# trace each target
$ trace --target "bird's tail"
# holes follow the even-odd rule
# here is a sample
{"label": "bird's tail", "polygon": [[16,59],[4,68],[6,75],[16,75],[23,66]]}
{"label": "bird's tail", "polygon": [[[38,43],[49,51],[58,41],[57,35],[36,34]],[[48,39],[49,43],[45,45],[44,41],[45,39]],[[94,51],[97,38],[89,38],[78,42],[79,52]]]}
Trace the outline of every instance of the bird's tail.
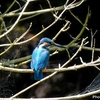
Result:
{"label": "bird's tail", "polygon": [[34,79],[37,80],[41,80],[43,78],[43,74],[42,71],[35,71],[34,74]]}

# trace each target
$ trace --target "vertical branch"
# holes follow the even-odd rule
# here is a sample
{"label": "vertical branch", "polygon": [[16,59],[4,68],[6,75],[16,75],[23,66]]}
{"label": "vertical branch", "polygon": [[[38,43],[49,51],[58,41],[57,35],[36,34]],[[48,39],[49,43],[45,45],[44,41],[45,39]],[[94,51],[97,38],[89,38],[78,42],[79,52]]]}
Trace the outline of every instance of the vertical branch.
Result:
{"label": "vertical branch", "polygon": [[95,45],[95,41],[94,37],[97,32],[97,29],[93,35],[92,29],[91,31],[91,48],[93,48],[92,51],[92,55],[91,62],[93,62],[94,58],[94,53]]}

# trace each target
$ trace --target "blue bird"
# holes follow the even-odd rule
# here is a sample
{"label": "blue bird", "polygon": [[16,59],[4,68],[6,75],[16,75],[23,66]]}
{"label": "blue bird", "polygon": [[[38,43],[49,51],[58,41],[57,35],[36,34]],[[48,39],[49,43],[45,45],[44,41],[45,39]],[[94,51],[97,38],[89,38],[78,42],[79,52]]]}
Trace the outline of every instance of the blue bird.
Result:
{"label": "blue bird", "polygon": [[65,47],[61,45],[54,42],[52,42],[54,41],[48,38],[42,38],[36,48],[34,49],[32,53],[32,57],[30,65],[31,69],[35,70],[34,71],[34,78],[35,80],[39,80],[43,78],[43,74],[42,71],[47,65],[49,60],[50,52],[48,48],[50,45],[54,45],[60,47]]}

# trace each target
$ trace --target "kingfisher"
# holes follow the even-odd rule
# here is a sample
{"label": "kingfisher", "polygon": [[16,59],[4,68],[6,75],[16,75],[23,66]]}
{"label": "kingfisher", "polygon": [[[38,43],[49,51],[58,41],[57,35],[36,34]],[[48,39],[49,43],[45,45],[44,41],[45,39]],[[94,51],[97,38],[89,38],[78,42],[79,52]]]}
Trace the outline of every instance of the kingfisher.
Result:
{"label": "kingfisher", "polygon": [[33,68],[34,72],[34,79],[37,80],[41,80],[43,78],[43,74],[42,70],[45,69],[48,63],[50,55],[50,51],[48,47],[54,45],[60,47],[65,47],[61,45],[56,43],[52,40],[48,38],[45,37],[43,38],[39,41],[39,43],[35,49],[33,50],[32,55],[30,66],[32,70]]}

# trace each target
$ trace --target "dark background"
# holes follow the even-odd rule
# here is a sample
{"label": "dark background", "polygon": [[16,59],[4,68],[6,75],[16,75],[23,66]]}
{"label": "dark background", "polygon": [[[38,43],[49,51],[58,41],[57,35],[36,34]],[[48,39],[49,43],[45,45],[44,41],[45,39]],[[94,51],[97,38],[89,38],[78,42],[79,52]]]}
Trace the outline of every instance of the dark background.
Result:
{"label": "dark background", "polygon": [[[59,73],[53,77],[47,80],[36,86],[19,96],[20,97],[30,97],[58,97],[63,96],[76,94],[81,92],[82,91],[89,85],[99,72],[98,70],[93,67],[82,69],[76,71],[72,71]],[[9,97],[37,81],[33,80],[33,74],[23,74],[0,71],[0,97]],[[99,38],[100,28],[99,30],[100,19],[99,21],[100,16],[99,12],[100,6],[99,0],[88,0],[85,2],[80,6],[71,10],[80,20],[84,23],[86,16],[89,7],[91,11],[91,16],[88,23],[88,28],[92,30],[93,33],[97,30],[95,37],[96,43],[95,45],[98,49],[100,47]],[[17,46],[12,49],[6,54],[0,57],[0,60],[4,61],[9,60],[10,60],[26,56],[31,54],[33,49],[37,44],[40,38],[45,37],[53,38],[55,35],[60,29],[64,24],[64,21],[58,21],[57,23],[45,32],[40,36],[33,40],[29,43],[21,46]],[[11,40],[13,40],[16,38],[26,30],[31,22],[33,23],[32,27],[30,31],[25,39],[29,38],[37,33],[42,30],[42,25],[44,25],[44,27],[48,26],[49,24],[53,22],[54,18],[51,13],[46,13],[24,21],[18,23],[17,27],[11,32],[9,36],[10,36]],[[68,34],[71,34],[74,38],[79,33],[82,27],[82,26],[76,19],[72,17],[68,11],[67,11],[63,14],[62,18],[71,21],[71,25],[69,30],[67,32],[63,32],[57,39],[55,42],[66,45],[67,44],[72,40]],[[68,60],[68,56],[66,52],[66,51],[62,52],[61,52],[57,55],[53,55],[55,56],[51,57],[49,63],[48,68],[54,68],[58,66],[58,62],[62,64]],[[78,55],[69,65],[79,64],[81,63],[79,59],[80,55],[82,57],[84,62],[88,62],[91,61],[91,51],[82,50]],[[46,0],[40,0],[30,3],[26,10],[27,11],[39,10],[41,5],[43,9],[49,8],[48,4]],[[4,13],[5,11],[9,6],[12,2],[12,0],[4,0],[6,1],[1,0],[0,3],[1,7],[0,8],[1,13]],[[63,6],[66,0],[50,0],[52,7]],[[91,36],[91,32],[86,30],[82,36],[79,41],[80,44],[82,38],[88,36],[88,38],[89,44],[86,46],[90,46]],[[9,18],[4,18],[4,20],[7,26],[13,24],[16,18],[17,17],[11,17]],[[78,48],[69,48],[70,55],[72,56]],[[100,52],[95,52],[94,59],[95,60],[100,56]],[[0,42],[3,43],[7,43],[6,39],[4,37]],[[13,8],[11,10],[17,9],[19,7],[16,3]],[[27,65],[23,65],[22,68],[30,68],[28,63]],[[24,3],[25,2],[18,0],[21,5],[21,7]],[[51,73],[44,73],[44,77]],[[1,50],[0,51],[4,50],[6,48],[0,48]],[[90,98],[86,98],[87,100]],[[61,12],[60,10],[59,13]]]}

